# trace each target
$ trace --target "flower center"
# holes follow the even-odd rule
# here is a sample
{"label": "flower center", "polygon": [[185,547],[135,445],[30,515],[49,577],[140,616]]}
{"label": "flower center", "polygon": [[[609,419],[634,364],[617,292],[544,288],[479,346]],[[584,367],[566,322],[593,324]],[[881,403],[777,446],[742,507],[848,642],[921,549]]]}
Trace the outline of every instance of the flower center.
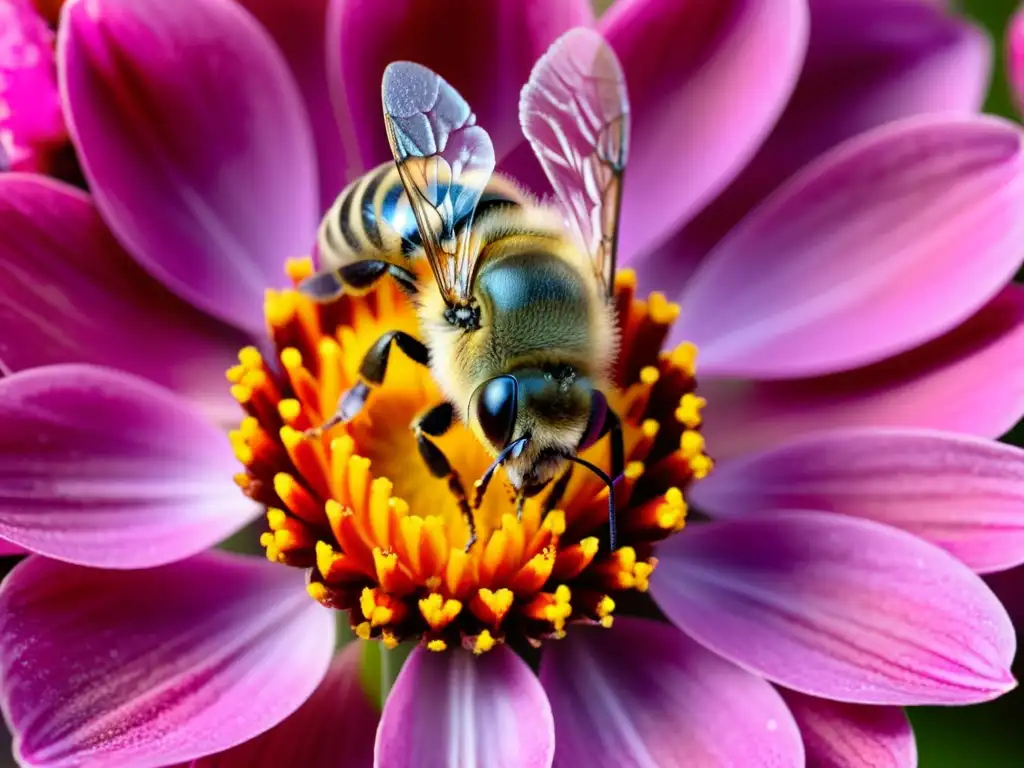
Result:
{"label": "flower center", "polygon": [[[627,468],[615,486],[619,547],[614,553],[608,547],[607,488],[596,476],[577,468],[525,502],[519,517],[513,492],[499,473],[474,516],[478,539],[466,550],[471,531],[447,480],[434,478],[420,457],[410,423],[443,398],[429,371],[394,349],[383,385],[374,388],[358,416],[319,435],[305,432],[333,415],[341,394],[356,383],[363,354],[386,331],[401,330],[419,337],[415,308],[389,278],[361,297],[345,296],[330,305],[315,304],[293,290],[267,292],[265,311],[276,360],[268,361],[252,346],[239,352],[240,364],[227,371],[233,394],[247,414],[230,439],[245,471],[235,478],[245,494],[267,507],[269,530],[260,538],[270,561],[307,569],[309,595],[326,606],[347,611],[356,635],[390,645],[416,637],[437,652],[458,644],[480,653],[507,639],[537,645],[546,638],[560,638],[574,622],[611,626],[617,600],[646,591],[655,566],[654,544],[682,529],[686,518],[685,488],[712,468],[699,429],[704,401],[693,393],[696,349],[686,342],[668,353],[659,350],[679,309],[656,292],[645,301],[634,298],[635,275],[627,270],[617,275],[615,299],[622,343],[609,404],[622,417]],[[493,459],[466,426],[457,423],[436,443],[467,488],[485,472]],[[580,456],[606,470],[611,465],[608,439],[600,440]],[[290,261],[288,273],[295,284],[313,271],[310,260]]]}

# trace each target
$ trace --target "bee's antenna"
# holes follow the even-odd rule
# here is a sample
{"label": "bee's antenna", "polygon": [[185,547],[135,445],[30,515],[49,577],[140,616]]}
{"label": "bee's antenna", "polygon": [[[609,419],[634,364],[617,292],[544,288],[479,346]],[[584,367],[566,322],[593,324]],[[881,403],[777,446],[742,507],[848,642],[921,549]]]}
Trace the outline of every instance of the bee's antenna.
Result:
{"label": "bee's antenna", "polygon": [[530,439],[530,435],[526,435],[509,444],[496,458],[481,478],[475,483],[476,493],[474,501],[474,509],[479,508],[491,480],[498,467],[506,461],[509,456],[515,458],[521,455],[522,451]]}
{"label": "bee's antenna", "polygon": [[617,548],[617,532],[614,482],[611,477],[598,467],[591,463],[576,456],[569,455],[565,457],[569,461],[580,465],[586,468],[600,478],[606,484],[608,491],[609,539],[610,549],[614,553]]}

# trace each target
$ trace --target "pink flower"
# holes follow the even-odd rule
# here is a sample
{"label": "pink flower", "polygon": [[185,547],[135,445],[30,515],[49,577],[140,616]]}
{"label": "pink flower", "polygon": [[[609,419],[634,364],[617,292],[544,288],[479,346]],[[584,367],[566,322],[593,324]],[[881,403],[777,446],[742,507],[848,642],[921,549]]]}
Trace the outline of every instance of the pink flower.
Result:
{"label": "pink flower", "polygon": [[48,155],[67,141],[58,94],[53,48],[53,33],[35,9],[31,0],[0,0],[0,170],[33,171],[45,170],[49,161]]}
{"label": "pink flower", "polygon": [[701,517],[659,547],[651,591],[666,620],[632,617],[621,607],[612,628],[570,626],[565,640],[544,644],[537,674],[505,643],[486,653],[413,651],[378,719],[354,679],[358,650],[346,649],[332,663],[334,616],[307,597],[300,570],[207,549],[260,513],[233,484],[238,465],[221,428],[238,417],[223,376],[241,346],[265,343],[264,290],[283,284],[284,259],[309,252],[319,217],[346,180],[389,157],[380,116],[380,75],[389,61],[412,58],[439,71],[467,98],[493,137],[505,171],[542,190],[542,181],[516,124],[517,93],[538,56],[567,28],[594,23],[585,0],[360,3],[353,0],[70,0],[61,16],[57,56],[67,122],[90,188],[88,195],[40,175],[0,176],[0,363],[10,375],[0,380],[0,545],[32,551],[0,586],[0,703],[25,765],[217,763],[251,765],[370,763],[389,768],[417,764],[505,766],[667,764],[801,765],[806,762],[912,766],[916,752],[901,705],[972,703],[1007,692],[1015,640],[1006,612],[977,575],[1024,563],[1024,453],[993,441],[1021,415],[1024,393],[1019,378],[1001,374],[1024,356],[1024,294],[1009,282],[1024,256],[1024,151],[1019,126],[975,114],[985,89],[990,46],[974,28],[925,0],[622,0],[597,24],[623,61],[635,126],[624,203],[621,261],[682,307],[670,338],[698,344],[707,446],[718,466],[692,489]]}

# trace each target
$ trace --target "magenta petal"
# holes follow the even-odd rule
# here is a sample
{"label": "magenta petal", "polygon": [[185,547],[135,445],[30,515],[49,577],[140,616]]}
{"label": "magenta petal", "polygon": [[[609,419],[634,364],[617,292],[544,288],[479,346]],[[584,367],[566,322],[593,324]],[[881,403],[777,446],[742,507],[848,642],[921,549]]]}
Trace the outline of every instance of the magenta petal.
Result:
{"label": "magenta petal", "polygon": [[1007,62],[1007,71],[1011,87],[1019,110],[1024,108],[1024,5],[1013,16],[1009,23],[1006,34]]}
{"label": "magenta petal", "polygon": [[656,601],[668,617],[685,632],[720,655],[785,687],[826,698],[865,704],[967,704],[993,699],[1017,685],[1009,671],[1015,648],[1014,630],[1005,610],[981,579],[949,554],[904,531],[862,519],[811,512],[781,512],[773,515],[717,522],[693,527],[658,549],[659,563],[651,585]]}
{"label": "magenta petal", "polygon": [[4,0],[0,5],[0,117],[0,171],[11,169],[18,171],[44,171],[49,163],[48,155],[67,141],[60,105],[53,51],[53,33],[30,0]]}
{"label": "magenta petal", "polygon": [[1024,409],[1024,378],[1005,373],[1018,368],[1024,356],[1024,288],[1012,284],[965,324],[950,333],[911,352],[866,368],[821,378],[778,382],[754,382],[702,379],[701,394],[708,399],[703,429],[712,456],[723,458],[783,442],[804,433],[831,428],[862,426],[928,428],[995,437],[1014,426]]}
{"label": "magenta petal", "polygon": [[0,556],[6,556],[19,555],[25,553],[25,549],[13,543],[0,538]]}
{"label": "magenta petal", "polygon": [[797,87],[774,131],[737,179],[686,228],[640,265],[640,269],[658,274],[663,284],[681,284],[695,265],[745,214],[795,171],[842,141],[889,122],[912,115],[948,111],[977,112],[986,93],[992,57],[990,38],[976,27],[932,2],[917,0],[811,0],[811,40]]}
{"label": "magenta petal", "polygon": [[182,398],[149,382],[114,370],[80,365],[38,367],[0,380],[0,536],[46,556],[86,565],[123,569],[154,566],[187,557],[214,545],[257,515],[260,510],[240,493],[232,478],[238,466],[226,436]]}
{"label": "magenta petal", "polygon": [[804,757],[799,732],[780,695],[766,681],[725,661],[670,626],[648,620],[619,618],[611,629],[578,628],[544,650],[539,676],[550,700],[555,719],[556,766],[560,768],[638,766],[668,768],[691,766],[804,766]]}
{"label": "magenta petal", "polygon": [[772,379],[818,375],[873,363],[933,338],[966,319],[1010,280],[1024,257],[1024,136],[1019,125],[993,118],[942,115],[900,121],[846,143],[797,175],[747,218],[714,251],[693,276],[679,301],[683,309],[673,334],[698,344],[704,374]]}
{"label": "magenta petal", "polygon": [[939,432],[864,428],[857,430],[837,430],[811,435],[769,450],[719,463],[708,477],[695,485],[690,500],[716,517],[759,515],[778,510],[800,509],[837,512],[871,519],[907,530],[942,547],[979,573],[1000,570],[1024,563],[1024,450],[981,438]]}
{"label": "magenta petal", "polygon": [[363,690],[359,676],[363,643],[352,642],[338,653],[324,679],[310,697],[292,714],[276,726],[253,739],[222,753],[203,758],[193,764],[193,768],[281,768],[288,765],[304,768],[368,768],[373,765],[373,748],[376,729],[380,715]]}
{"label": "magenta petal", "polygon": [[214,0],[71,0],[65,6],[58,39],[58,61],[65,91],[71,132],[97,204],[114,233],[139,262],[175,292],[218,317],[254,333],[263,333],[262,303],[265,288],[284,283],[284,259],[307,253],[312,245],[319,212],[314,145],[303,103],[283,58],[266,31],[236,3]]}
{"label": "magenta petal", "polygon": [[513,0],[489,0],[483,3],[460,0],[393,0],[371,3],[360,0],[330,0],[328,70],[339,122],[345,130],[354,132],[364,169],[392,158],[381,118],[381,79],[385,67],[394,60],[408,60],[430,67],[451,83],[464,97],[477,116],[477,122],[491,135],[498,159],[523,140],[518,120],[519,91],[526,82],[534,63],[557,37],[573,26],[591,26],[594,17],[588,0],[544,0],[543,4]]}
{"label": "magenta petal", "polygon": [[529,667],[511,650],[502,645],[478,657],[461,649],[437,654],[418,646],[408,659],[386,701],[376,739],[375,768],[462,768],[470,765],[491,768],[546,768],[553,763],[554,731],[550,705],[542,687]]}
{"label": "magenta petal", "polygon": [[268,30],[287,60],[305,102],[315,140],[318,158],[321,210],[326,210],[333,202],[344,186],[347,172],[354,169],[353,157],[359,150],[342,142],[352,131],[341,132],[332,108],[328,84],[325,25],[330,0],[239,0]]}
{"label": "magenta petal", "polygon": [[807,696],[792,691],[782,690],[782,695],[800,728],[810,768],[917,768],[917,750],[911,726],[902,708],[869,706],[836,702]]}
{"label": "magenta petal", "polygon": [[769,132],[792,92],[806,48],[808,29],[807,0],[720,0],[694,3],[675,0],[619,0],[601,20],[601,29],[623,62],[632,113],[629,166],[624,191],[619,249],[623,263],[661,242],[719,192],[745,164]]}
{"label": "magenta petal", "polygon": [[234,419],[239,409],[225,387],[224,371],[236,361],[237,350],[247,342],[243,335],[223,325],[178,299],[136,265],[114,240],[85,192],[37,175],[12,174],[0,176],[0,290],[0,359],[9,371],[56,363],[79,362],[122,368],[160,383],[201,403],[208,414],[222,416],[227,410]]}
{"label": "magenta petal", "polygon": [[0,588],[0,704],[15,735],[15,752],[25,764],[54,766],[103,765],[161,766],[220,751],[252,737],[281,721],[311,694],[328,669],[334,642],[333,614],[309,599],[303,586],[303,574],[259,559],[213,552],[167,566],[135,572],[93,570],[33,556],[16,567]]}

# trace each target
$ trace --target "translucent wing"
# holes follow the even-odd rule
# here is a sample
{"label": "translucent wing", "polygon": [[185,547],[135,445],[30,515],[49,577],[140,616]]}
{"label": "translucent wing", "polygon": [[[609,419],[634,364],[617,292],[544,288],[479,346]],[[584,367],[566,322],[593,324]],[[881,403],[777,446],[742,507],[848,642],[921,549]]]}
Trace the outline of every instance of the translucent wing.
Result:
{"label": "translucent wing", "polygon": [[495,161],[493,146],[486,131],[475,124],[475,118],[465,100],[441,77],[426,67],[410,62],[394,62],[386,68],[383,79],[382,94],[386,128],[392,152],[416,220],[425,252],[441,292],[449,306],[466,304],[471,294],[474,265],[468,246],[473,214],[494,169]]}
{"label": "translucent wing", "polygon": [[557,195],[569,224],[592,259],[595,270],[610,294],[613,286],[619,213],[623,174],[627,158],[629,130],[629,107],[624,77],[617,57],[600,35],[589,29],[572,29],[556,41],[535,66],[521,94],[519,113],[521,125]]}

